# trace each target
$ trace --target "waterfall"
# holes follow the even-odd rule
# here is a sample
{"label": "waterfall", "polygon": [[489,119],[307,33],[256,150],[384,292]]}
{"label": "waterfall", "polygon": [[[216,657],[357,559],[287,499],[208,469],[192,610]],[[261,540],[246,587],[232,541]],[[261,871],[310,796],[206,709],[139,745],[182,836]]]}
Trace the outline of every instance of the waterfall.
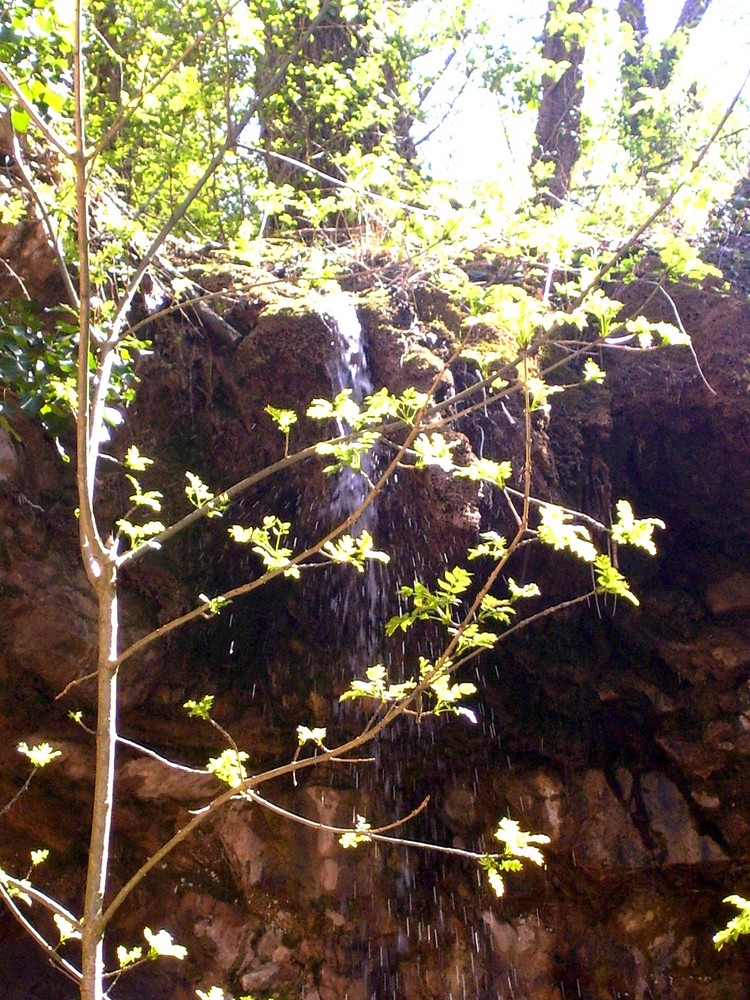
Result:
{"label": "waterfall", "polygon": [[[331,334],[331,349],[327,365],[334,397],[345,388],[351,390],[351,397],[358,405],[374,390],[365,351],[363,330],[350,296],[339,289],[318,296],[316,308]],[[337,590],[332,599],[332,611],[339,617],[344,648],[351,654],[350,668],[360,671],[372,662],[382,631],[385,608],[381,575],[382,565],[373,561],[367,564],[364,571],[349,585]],[[347,468],[336,473],[331,496],[331,513],[336,524],[360,507],[369,490],[367,479],[372,480],[377,460],[373,452],[362,457],[362,474]],[[366,530],[377,540],[377,513],[375,504],[371,504],[348,531],[355,536]],[[339,432],[344,435],[352,429],[339,420]]]}
{"label": "waterfall", "polygon": [[[344,291],[338,290],[319,296],[317,310],[332,335],[331,352],[327,364],[334,396],[345,389],[350,389],[353,402],[361,404],[366,396],[374,391],[363,343],[363,331],[356,311],[350,297]],[[351,469],[342,469],[336,476],[332,499],[332,511],[339,521],[357,509],[367,495],[368,487],[366,479],[360,474]],[[358,535],[364,529],[371,531],[375,518],[372,504],[351,528],[351,534]],[[368,478],[373,466],[372,455],[364,455],[363,460],[363,470]],[[352,429],[339,419],[337,428],[341,434],[347,434]]]}

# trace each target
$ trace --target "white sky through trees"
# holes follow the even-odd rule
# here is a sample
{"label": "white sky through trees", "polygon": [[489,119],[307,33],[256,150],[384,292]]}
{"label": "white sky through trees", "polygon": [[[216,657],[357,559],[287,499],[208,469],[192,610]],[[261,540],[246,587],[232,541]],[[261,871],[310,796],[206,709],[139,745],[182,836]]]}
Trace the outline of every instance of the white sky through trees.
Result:
{"label": "white sky through trees", "polygon": [[[500,185],[510,183],[528,167],[535,118],[530,114],[525,125],[500,112],[496,98],[481,88],[478,80],[464,91],[443,125],[419,148],[434,176],[455,184],[457,197],[464,197],[473,183],[497,180]],[[693,33],[678,79],[684,79],[686,88],[694,77],[707,87],[707,99],[726,105],[737,90],[750,66],[750,0],[714,0],[699,28]],[[524,0],[523,6],[498,6],[495,0],[478,0],[478,18],[486,17],[503,40],[522,57],[542,30],[547,4],[546,0]],[[678,19],[684,0],[645,0],[650,41],[655,44],[667,37]],[[460,69],[449,69],[434,91],[427,123],[415,133],[417,141],[440,121],[456,87],[461,85]],[[445,53],[434,53],[434,63],[426,62],[427,71],[436,71],[445,58]],[[616,9],[616,0],[602,5],[607,9]],[[605,92],[608,86],[606,79],[600,84]],[[610,61],[610,72],[616,68]]]}

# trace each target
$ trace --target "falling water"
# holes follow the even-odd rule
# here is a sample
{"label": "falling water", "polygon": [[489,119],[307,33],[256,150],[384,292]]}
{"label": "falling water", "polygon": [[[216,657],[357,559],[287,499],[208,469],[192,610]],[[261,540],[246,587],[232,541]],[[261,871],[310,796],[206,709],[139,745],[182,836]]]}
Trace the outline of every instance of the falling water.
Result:
{"label": "falling water", "polygon": [[[363,952],[362,971],[370,1000],[401,1000],[405,992],[400,980],[400,963],[419,962],[424,949],[439,948],[450,932],[445,916],[443,894],[434,889],[434,908],[427,910],[419,888],[421,861],[405,850],[391,856],[389,878],[393,878],[393,891],[387,907],[401,927],[394,939],[371,949],[372,928],[362,922],[360,942],[369,942]],[[383,627],[389,613],[388,600],[400,581],[390,579],[381,563],[370,561],[362,575],[349,571],[348,580],[334,591],[329,608],[340,629],[343,672],[346,677],[361,676],[365,666],[382,659],[394,675],[397,668],[383,641]],[[361,404],[374,389],[366,354],[362,327],[350,297],[339,290],[320,296],[316,308],[331,334],[328,368],[333,396],[348,389],[354,402]],[[404,816],[416,803],[411,774],[402,773],[398,743],[404,733],[397,727],[382,734],[370,748],[376,762],[373,769],[364,772],[362,792],[395,816]],[[362,474],[348,468],[336,473],[331,494],[331,514],[335,524],[352,514],[363,502],[369,490],[368,480],[377,478],[378,456],[374,451],[363,457]],[[455,989],[448,989],[445,1000],[472,1000],[480,995],[479,974],[456,968]],[[378,544],[378,510],[375,502],[368,507],[349,530],[355,536],[367,529]],[[414,577],[422,576],[427,538],[409,547]],[[470,957],[473,971],[475,954],[482,955],[486,946],[475,929]],[[418,542],[418,525],[406,515],[402,529]],[[433,728],[425,727],[414,734],[418,740],[434,740]],[[438,841],[445,838],[434,825],[425,831],[425,839]],[[436,657],[440,649],[425,648],[418,651]],[[432,875],[439,880],[442,866],[434,865]],[[338,433],[346,434],[352,429],[341,422]],[[474,977],[474,983],[466,982],[466,974]],[[449,914],[457,908],[455,903],[447,908]]]}
{"label": "falling water", "polygon": [[[331,334],[331,349],[327,366],[334,396],[344,390],[349,390],[353,401],[359,405],[374,390],[364,346],[363,330],[350,296],[340,289],[318,296],[317,310]],[[353,583],[334,596],[332,609],[339,618],[342,636],[347,636],[346,649],[352,656],[352,666],[359,671],[373,661],[381,632],[384,613],[383,586],[378,564],[371,561]],[[362,473],[346,468],[336,473],[331,500],[331,512],[336,524],[351,515],[365,500],[377,461],[372,452],[362,456]],[[348,533],[357,536],[366,530],[377,540],[377,510],[372,503],[350,528]],[[338,433],[348,434],[352,428],[339,420]]]}

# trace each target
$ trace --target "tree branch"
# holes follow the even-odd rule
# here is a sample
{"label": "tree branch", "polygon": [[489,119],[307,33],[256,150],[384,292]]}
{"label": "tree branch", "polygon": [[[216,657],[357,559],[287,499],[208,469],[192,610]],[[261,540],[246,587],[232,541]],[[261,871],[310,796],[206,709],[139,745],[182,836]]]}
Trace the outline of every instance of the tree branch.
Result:
{"label": "tree branch", "polygon": [[51,126],[45,121],[35,106],[24,93],[19,83],[15,79],[6,65],[0,63],[0,79],[12,92],[20,104],[29,115],[35,125],[55,148],[68,160],[72,160],[74,153],[66,145]]}

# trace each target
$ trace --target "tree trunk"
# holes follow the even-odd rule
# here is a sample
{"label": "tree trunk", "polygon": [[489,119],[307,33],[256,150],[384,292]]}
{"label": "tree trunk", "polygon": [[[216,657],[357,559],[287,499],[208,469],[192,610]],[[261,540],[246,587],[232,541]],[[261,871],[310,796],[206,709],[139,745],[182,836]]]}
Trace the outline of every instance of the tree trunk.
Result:
{"label": "tree trunk", "polygon": [[644,4],[644,0],[620,0],[618,8],[618,14],[621,21],[630,24],[633,29],[638,47],[640,49],[646,36],[648,29]]}
{"label": "tree trunk", "polygon": [[104,977],[104,928],[102,919],[109,873],[109,854],[112,818],[114,803],[114,776],[117,716],[117,670],[113,666],[117,653],[118,618],[117,582],[115,576],[99,589],[99,639],[96,756],[94,800],[85,892],[82,937],[82,967],[81,1000],[103,1000],[106,981]]}
{"label": "tree trunk", "polygon": [[[553,170],[550,176],[539,182],[540,196],[553,204],[561,204],[569,193],[572,172],[580,154],[580,130],[581,106],[584,93],[581,68],[585,54],[585,48],[564,32],[549,33],[548,26],[556,5],[553,0],[549,6],[542,52],[543,57],[554,62],[566,62],[570,64],[557,81],[548,75],[543,78],[543,93],[535,132],[536,144],[532,157],[532,166],[539,164],[553,164]],[[568,10],[569,14],[582,14],[591,7],[592,0],[571,0]]]}
{"label": "tree trunk", "polygon": [[698,26],[711,5],[712,0],[685,0],[683,7],[674,30],[677,31],[683,29],[692,30]]}

